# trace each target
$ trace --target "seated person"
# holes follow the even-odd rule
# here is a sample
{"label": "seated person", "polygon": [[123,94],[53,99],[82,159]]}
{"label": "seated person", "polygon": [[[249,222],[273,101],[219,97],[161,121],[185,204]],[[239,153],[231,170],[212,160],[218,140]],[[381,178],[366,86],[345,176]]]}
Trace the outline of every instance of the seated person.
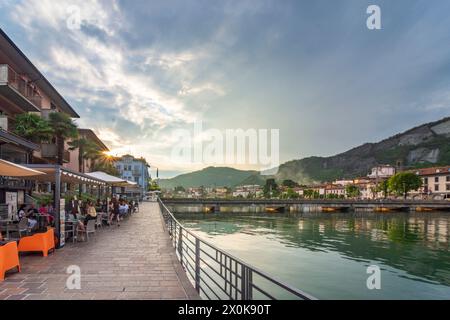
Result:
{"label": "seated person", "polygon": [[87,225],[88,221],[91,220],[95,220],[97,216],[97,212],[96,209],[91,201],[89,201],[86,209],[87,213],[84,220],[84,224]]}
{"label": "seated person", "polygon": [[34,208],[34,207],[33,203],[28,210],[26,216],[28,219],[28,228],[31,230],[36,230],[38,226],[38,222],[36,217],[38,213],[38,210]]}

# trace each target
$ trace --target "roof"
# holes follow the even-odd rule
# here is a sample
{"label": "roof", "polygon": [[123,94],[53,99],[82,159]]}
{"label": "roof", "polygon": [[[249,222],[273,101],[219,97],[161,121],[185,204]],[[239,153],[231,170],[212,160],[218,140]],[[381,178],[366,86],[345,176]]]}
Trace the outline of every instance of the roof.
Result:
{"label": "roof", "polygon": [[145,158],[141,157],[142,158],[137,158],[132,155],[128,154],[124,154],[126,155],[118,156],[114,157],[113,160],[117,162],[118,161],[123,161],[123,158],[128,157],[133,159],[133,161],[138,161],[143,163],[149,167],[151,167],[150,166],[146,160]]}
{"label": "roof", "polygon": [[14,144],[25,148],[31,150],[39,150],[40,146],[15,134],[12,133],[4,130],[5,129],[0,128],[0,140],[2,140],[8,143]]}
{"label": "roof", "polygon": [[61,173],[61,182],[74,183],[101,184],[100,185],[107,183],[100,179],[94,178],[96,177],[91,177],[86,174],[80,173],[58,165],[50,164],[27,164],[26,167],[45,173],[45,175],[39,175],[33,176],[33,178],[29,180],[35,180],[49,182],[55,182],[56,174],[58,167]]}
{"label": "roof", "polygon": [[93,130],[89,129],[78,129],[79,134],[91,140],[97,144],[102,150],[103,151],[109,151],[109,149],[103,142],[94,132]]}
{"label": "roof", "polygon": [[422,176],[425,175],[447,174],[450,174],[450,166],[446,166],[444,167],[439,167],[425,168],[413,170],[410,171],[415,173]]}
{"label": "roof", "polygon": [[81,117],[78,114],[53,86],[25,55],[6,34],[0,27],[0,46],[2,50],[5,54],[9,56],[13,55],[17,59],[17,63],[23,64],[24,71],[29,74],[37,80],[33,81],[44,91],[48,94],[52,101],[54,101],[62,110],[64,112],[68,114],[73,118],[77,118]]}
{"label": "roof", "polygon": [[136,185],[136,183],[134,182],[129,181],[110,175],[104,172],[98,171],[96,172],[87,173],[85,174],[89,176],[96,179],[101,180],[109,184],[117,186],[123,186]]}
{"label": "roof", "polygon": [[13,177],[27,177],[31,176],[44,175],[45,173],[25,167],[21,165],[17,164],[1,159],[0,160],[0,175],[2,176]]}

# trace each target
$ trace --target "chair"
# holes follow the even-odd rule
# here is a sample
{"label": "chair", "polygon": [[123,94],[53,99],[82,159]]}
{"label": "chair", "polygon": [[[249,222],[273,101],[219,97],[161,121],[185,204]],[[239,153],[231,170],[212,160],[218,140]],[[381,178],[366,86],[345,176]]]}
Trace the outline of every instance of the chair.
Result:
{"label": "chair", "polygon": [[17,243],[14,241],[8,243],[3,246],[0,246],[0,281],[4,281],[6,271],[10,270],[16,267],[19,273],[21,270],[19,260]]}
{"label": "chair", "polygon": [[20,239],[18,248],[19,252],[42,252],[44,257],[47,257],[50,250],[54,250],[55,248],[54,229],[52,228],[47,231],[48,232],[42,233],[38,233],[31,236],[24,237]]}
{"label": "chair", "polygon": [[85,230],[83,230],[79,229],[77,233],[85,233],[86,235],[87,241],[89,241],[89,235],[90,233],[94,233],[95,235],[96,229],[95,230],[96,220],[89,220],[86,226]]}
{"label": "chair", "polygon": [[96,222],[95,226],[98,228],[104,227],[103,226],[103,220],[102,213],[99,213],[96,218]]}
{"label": "chair", "polygon": [[[24,218],[21,219],[18,224],[14,224],[9,227],[8,229],[8,233],[16,232],[19,234],[19,238],[23,237],[22,236],[22,233],[24,233],[27,235],[29,234],[28,221],[28,219],[24,217]],[[9,235],[6,236],[9,237]]]}

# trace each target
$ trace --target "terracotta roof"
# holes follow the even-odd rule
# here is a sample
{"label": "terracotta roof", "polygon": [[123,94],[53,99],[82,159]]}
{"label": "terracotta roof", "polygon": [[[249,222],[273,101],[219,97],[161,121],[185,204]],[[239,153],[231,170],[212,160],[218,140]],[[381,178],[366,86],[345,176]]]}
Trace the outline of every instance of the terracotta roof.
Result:
{"label": "terracotta roof", "polygon": [[413,170],[410,170],[410,172],[413,172],[421,176],[427,175],[446,174],[450,174],[450,166],[447,166],[443,167],[439,167],[425,168]]}

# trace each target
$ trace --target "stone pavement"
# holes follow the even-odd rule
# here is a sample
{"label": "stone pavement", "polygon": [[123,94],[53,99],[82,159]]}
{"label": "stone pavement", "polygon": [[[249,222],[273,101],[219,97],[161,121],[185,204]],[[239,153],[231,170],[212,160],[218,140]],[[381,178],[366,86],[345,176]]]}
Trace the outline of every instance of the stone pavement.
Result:
{"label": "stone pavement", "polygon": [[[56,251],[45,258],[40,254],[21,254],[20,261],[22,268],[22,273],[8,272],[4,281],[0,283],[0,300],[10,299],[15,300],[23,299],[32,300],[62,299],[66,300],[77,299],[89,300],[94,299],[108,300],[123,299],[199,299],[195,290],[187,278],[178,261],[168,235],[164,230],[159,205],[155,203],[144,202],[140,208],[140,212],[133,215],[121,223],[120,227],[115,226],[101,228],[96,235],[90,237],[90,242],[67,243],[65,247]],[[80,266],[81,272],[81,290],[70,290],[66,288],[66,281],[69,276],[66,269],[72,265]]]}

